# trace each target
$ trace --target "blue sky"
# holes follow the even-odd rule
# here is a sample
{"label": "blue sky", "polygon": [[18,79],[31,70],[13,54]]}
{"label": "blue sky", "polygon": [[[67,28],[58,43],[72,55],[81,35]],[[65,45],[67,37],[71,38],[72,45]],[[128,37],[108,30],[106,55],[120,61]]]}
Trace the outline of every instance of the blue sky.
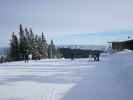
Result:
{"label": "blue sky", "polygon": [[118,40],[123,40],[127,39],[128,36],[133,36],[133,15],[132,11],[133,7],[133,0],[0,0],[0,46],[8,46],[9,40],[12,32],[17,32],[19,28],[18,29],[19,24],[21,24],[25,27],[32,27],[33,31],[38,34],[42,33],[40,32],[45,32],[46,36],[48,40],[52,39],[54,40],[56,44],[96,44],[100,45],[105,44],[109,41]]}

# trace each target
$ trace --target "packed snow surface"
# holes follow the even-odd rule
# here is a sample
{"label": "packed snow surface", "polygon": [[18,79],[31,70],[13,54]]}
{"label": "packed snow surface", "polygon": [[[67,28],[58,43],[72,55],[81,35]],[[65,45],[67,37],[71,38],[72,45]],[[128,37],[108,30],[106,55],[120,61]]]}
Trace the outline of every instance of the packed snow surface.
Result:
{"label": "packed snow surface", "polygon": [[69,59],[54,59],[50,60],[48,59],[44,59],[46,60],[35,61],[31,61],[27,64],[24,63],[24,61],[16,62],[12,62],[8,63],[0,64],[0,100],[59,100],[74,86],[81,80],[85,77],[89,69],[93,68],[93,64],[89,64],[88,61],[88,59],[76,59],[72,61]]}
{"label": "packed snow surface", "polygon": [[133,52],[126,50],[125,51],[119,52],[109,56],[107,60],[102,62],[91,70],[88,71],[88,76],[83,79],[67,93],[65,95],[61,100],[133,100]]}
{"label": "packed snow surface", "polygon": [[133,100],[133,52],[126,50],[125,51],[117,53],[116,53],[112,55],[103,56],[103,57],[100,62],[88,62],[88,59],[76,59],[72,61],[68,59],[50,59],[52,60],[47,59],[38,61],[30,61],[30,63],[26,64],[22,61],[18,62],[12,62],[8,63],[0,64],[0,100]]}

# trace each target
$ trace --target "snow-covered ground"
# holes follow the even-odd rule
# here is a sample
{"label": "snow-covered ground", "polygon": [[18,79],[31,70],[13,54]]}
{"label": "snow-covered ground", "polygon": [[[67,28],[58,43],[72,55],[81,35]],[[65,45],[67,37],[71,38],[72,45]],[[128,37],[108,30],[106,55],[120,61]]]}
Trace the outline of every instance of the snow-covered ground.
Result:
{"label": "snow-covered ground", "polygon": [[25,64],[23,61],[19,62],[12,62],[8,63],[0,64],[0,100],[59,100],[74,86],[87,75],[88,70],[90,70],[95,64],[94,62],[93,64],[88,62],[88,59],[76,59],[72,61],[68,59],[56,59],[50,60],[46,59],[48,60],[32,61],[29,62],[31,63]]}
{"label": "snow-covered ground", "polygon": [[91,70],[88,71],[88,76],[83,79],[75,86],[68,92],[65,95],[61,100],[133,100],[133,52],[128,50],[124,50],[126,51],[119,52],[109,56],[107,60],[102,62]]}
{"label": "snow-covered ground", "polygon": [[133,100],[133,52],[129,51],[124,51],[111,55],[103,56],[102,60],[99,62],[88,62],[88,59],[76,59],[72,61],[68,59],[55,59],[51,60],[47,59],[38,61],[37,62],[33,61],[30,61],[30,63],[26,64],[23,61],[19,62],[15,62],[0,64],[0,100]]}

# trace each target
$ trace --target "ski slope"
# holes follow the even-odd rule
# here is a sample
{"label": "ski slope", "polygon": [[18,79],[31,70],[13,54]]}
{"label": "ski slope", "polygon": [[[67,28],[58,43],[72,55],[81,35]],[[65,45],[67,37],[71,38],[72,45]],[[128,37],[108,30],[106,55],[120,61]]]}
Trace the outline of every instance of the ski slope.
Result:
{"label": "ski slope", "polygon": [[26,64],[23,61],[19,62],[15,62],[0,64],[0,100],[133,100],[133,52],[127,50],[111,55],[104,56],[100,62],[88,62],[88,59],[76,59],[72,61],[68,59],[54,59],[50,60],[48,59],[37,61],[30,61],[30,63]]}
{"label": "ski slope", "polygon": [[109,59],[104,62],[102,62],[91,70],[88,71],[88,76],[83,79],[75,86],[68,92],[65,95],[61,100],[133,100],[133,52],[128,50],[124,50],[126,51],[119,52],[109,56],[108,58]]}
{"label": "ski slope", "polygon": [[76,59],[72,61],[68,59],[55,59],[51,60],[47,59],[46,60],[34,61],[30,61],[30,63],[26,64],[25,65],[24,61],[18,62],[12,62],[8,63],[0,64],[0,100],[60,100],[64,95],[65,94],[81,80],[87,75],[88,70],[92,69],[94,67],[95,63],[92,63],[94,64],[88,62],[88,59]]}

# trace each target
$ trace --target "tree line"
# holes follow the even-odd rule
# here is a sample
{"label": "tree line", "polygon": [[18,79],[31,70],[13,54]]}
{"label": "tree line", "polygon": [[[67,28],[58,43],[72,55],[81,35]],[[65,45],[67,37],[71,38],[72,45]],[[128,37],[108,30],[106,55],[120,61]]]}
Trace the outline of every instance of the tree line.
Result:
{"label": "tree line", "polygon": [[27,54],[32,54],[33,58],[33,59],[37,57],[38,56],[40,56],[42,58],[55,58],[58,54],[58,50],[57,50],[55,45],[52,39],[50,44],[48,44],[43,32],[42,33],[41,35],[34,34],[34,33],[30,27],[28,30],[27,26],[25,29],[20,23],[19,28],[19,32],[15,33],[13,31],[12,36],[10,42],[10,47],[8,57],[9,59],[15,61],[19,60],[23,60],[24,59],[24,55],[25,55],[27,51],[29,53]]}
{"label": "tree line", "polygon": [[62,57],[67,58],[88,58],[90,54],[92,57],[97,53],[101,54],[103,51],[101,50],[88,50],[78,49],[64,48],[59,48],[59,50],[62,55]]}
{"label": "tree line", "polygon": [[101,53],[103,51],[95,50],[84,50],[78,49],[62,48],[57,48],[54,43],[52,39],[50,43],[48,43],[45,36],[43,32],[39,35],[34,33],[31,28],[26,28],[28,27],[23,28],[23,27],[20,23],[19,27],[19,31],[17,32],[13,32],[10,41],[10,46],[8,50],[6,50],[8,53],[6,58],[1,57],[3,62],[3,58],[6,61],[17,61],[24,60],[27,53],[30,55],[32,55],[32,58],[35,59],[38,57],[41,59],[41,58],[45,59],[46,58],[62,58],[60,57],[67,58],[88,58],[89,55],[93,55],[97,52]]}

